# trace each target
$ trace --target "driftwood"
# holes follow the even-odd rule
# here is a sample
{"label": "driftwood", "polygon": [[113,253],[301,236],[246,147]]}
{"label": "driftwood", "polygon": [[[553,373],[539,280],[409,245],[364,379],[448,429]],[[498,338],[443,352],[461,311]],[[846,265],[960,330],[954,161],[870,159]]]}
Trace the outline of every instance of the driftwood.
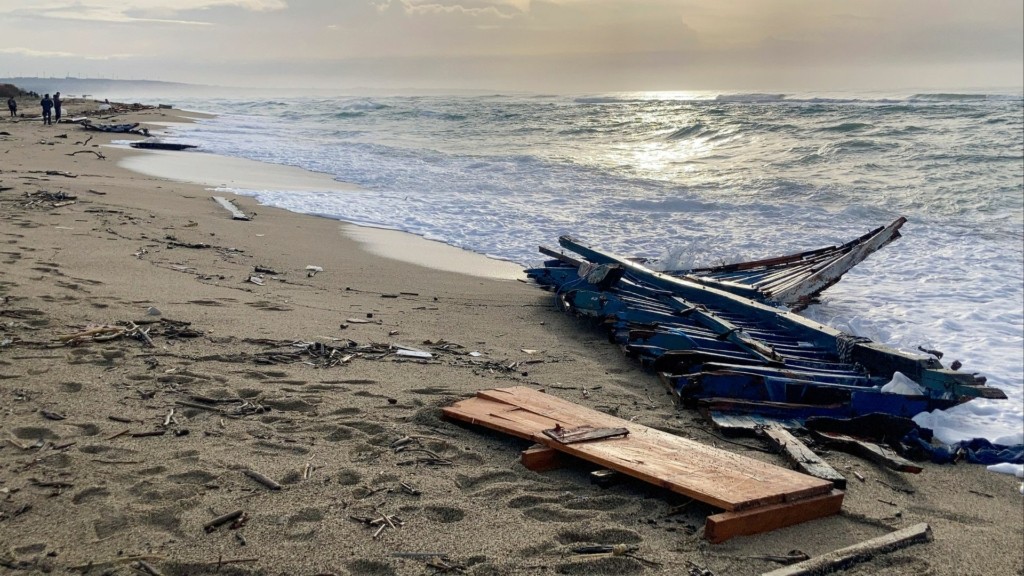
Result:
{"label": "driftwood", "polygon": [[212,199],[232,214],[233,219],[238,220],[249,221],[250,217],[240,210],[235,205],[225,198],[220,196],[213,196]]}
{"label": "driftwood", "polygon": [[808,576],[829,573],[872,558],[877,555],[887,553],[911,545],[930,541],[933,537],[928,523],[920,523],[913,526],[822,555],[790,566],[764,573],[760,576]]}
{"label": "driftwood", "polygon": [[271,490],[276,491],[281,490],[282,486],[277,482],[258,472],[251,470],[245,470],[243,473],[254,480]]}
{"label": "driftwood", "polygon": [[919,474],[923,469],[920,465],[905,459],[900,456],[892,449],[885,445],[868,442],[845,435],[825,432],[814,432],[818,437],[840,449],[867,459],[897,471]]}
{"label": "driftwood", "polygon": [[846,488],[846,479],[830,465],[822,459],[813,451],[778,423],[763,427],[762,432],[772,445],[779,449],[787,460],[798,470],[815,477],[830,481],[834,484],[836,488],[842,489]]}
{"label": "driftwood", "polygon": [[90,153],[95,154],[98,159],[106,159],[105,155],[97,151],[91,150],[82,150],[67,154],[65,155],[74,156],[80,153]]}
{"label": "driftwood", "polygon": [[209,533],[215,530],[222,525],[236,520],[242,517],[244,514],[244,510],[238,510],[219,516],[206,523],[203,527],[205,532]]}

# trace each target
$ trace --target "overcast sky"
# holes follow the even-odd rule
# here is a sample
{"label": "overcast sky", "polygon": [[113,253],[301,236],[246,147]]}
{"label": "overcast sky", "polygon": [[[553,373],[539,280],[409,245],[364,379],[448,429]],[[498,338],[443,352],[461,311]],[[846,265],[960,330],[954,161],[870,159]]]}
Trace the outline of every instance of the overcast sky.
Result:
{"label": "overcast sky", "polygon": [[1010,88],[1024,86],[1024,2],[1018,0],[231,0],[0,0],[0,76],[80,77],[158,80],[236,86],[285,85],[296,88],[484,89],[559,92],[642,90],[738,90],[759,91]]}

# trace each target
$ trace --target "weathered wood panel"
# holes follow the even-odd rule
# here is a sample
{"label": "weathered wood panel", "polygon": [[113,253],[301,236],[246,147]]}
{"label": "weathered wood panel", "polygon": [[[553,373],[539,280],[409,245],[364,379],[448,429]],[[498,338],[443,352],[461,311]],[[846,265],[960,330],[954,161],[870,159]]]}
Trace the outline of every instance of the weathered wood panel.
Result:
{"label": "weathered wood panel", "polygon": [[[484,426],[527,439],[688,496],[726,510],[741,510],[830,494],[832,483],[774,465],[716,448],[586,408],[525,387],[479,391],[477,396],[442,410],[448,417]],[[543,431],[557,426],[565,428],[587,426],[629,429],[629,436],[572,444],[562,444],[546,436]]]}

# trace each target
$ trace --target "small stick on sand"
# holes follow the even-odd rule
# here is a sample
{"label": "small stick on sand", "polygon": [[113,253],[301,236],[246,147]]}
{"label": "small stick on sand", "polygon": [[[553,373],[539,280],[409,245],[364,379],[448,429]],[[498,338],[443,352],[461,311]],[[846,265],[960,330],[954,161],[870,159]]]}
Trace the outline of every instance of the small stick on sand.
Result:
{"label": "small stick on sand", "polygon": [[112,440],[129,433],[131,429],[125,429],[107,438],[107,440]]}
{"label": "small stick on sand", "polygon": [[135,335],[142,339],[148,347],[156,347],[156,346],[146,331],[133,322],[129,322],[132,329],[126,333],[130,335]]}
{"label": "small stick on sand", "polygon": [[221,409],[214,406],[209,406],[197,403],[181,400],[179,400],[175,403],[181,406],[189,407],[204,410],[220,413],[223,411]]}
{"label": "small stick on sand", "polygon": [[203,528],[206,533],[210,533],[220,526],[226,523],[231,522],[239,518],[244,514],[244,510],[237,510],[217,517],[204,524]]}
{"label": "small stick on sand", "polygon": [[164,560],[164,557],[152,555],[136,555],[99,562],[91,561],[85,564],[69,567],[68,569],[74,571],[83,571],[87,572],[91,570],[107,566],[115,566],[143,560]]}
{"label": "small stick on sand", "polygon": [[258,472],[251,470],[245,470],[244,474],[263,485],[269,489],[274,491],[281,490],[282,486],[273,480]]}
{"label": "small stick on sand", "polygon": [[140,560],[134,564],[134,568],[152,576],[163,576],[161,572],[154,567],[144,561]]}

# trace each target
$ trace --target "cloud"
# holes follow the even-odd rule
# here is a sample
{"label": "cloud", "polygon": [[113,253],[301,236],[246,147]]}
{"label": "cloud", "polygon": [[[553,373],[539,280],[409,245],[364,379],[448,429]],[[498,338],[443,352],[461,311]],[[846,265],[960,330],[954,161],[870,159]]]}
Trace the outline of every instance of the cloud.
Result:
{"label": "cloud", "polygon": [[376,0],[369,3],[375,7],[378,12],[383,13],[398,9],[407,16],[442,15],[456,15],[480,18],[498,18],[507,19],[522,15],[529,11],[530,0]]}
{"label": "cloud", "polygon": [[179,13],[202,11],[218,8],[233,8],[254,12],[264,12],[288,9],[285,0],[84,0],[79,2],[55,1],[36,2],[29,8],[21,6],[7,10],[3,5],[8,2],[0,2],[0,15],[38,19],[49,19],[127,24],[151,23],[196,26],[205,26],[211,24],[200,20],[176,18]]}

